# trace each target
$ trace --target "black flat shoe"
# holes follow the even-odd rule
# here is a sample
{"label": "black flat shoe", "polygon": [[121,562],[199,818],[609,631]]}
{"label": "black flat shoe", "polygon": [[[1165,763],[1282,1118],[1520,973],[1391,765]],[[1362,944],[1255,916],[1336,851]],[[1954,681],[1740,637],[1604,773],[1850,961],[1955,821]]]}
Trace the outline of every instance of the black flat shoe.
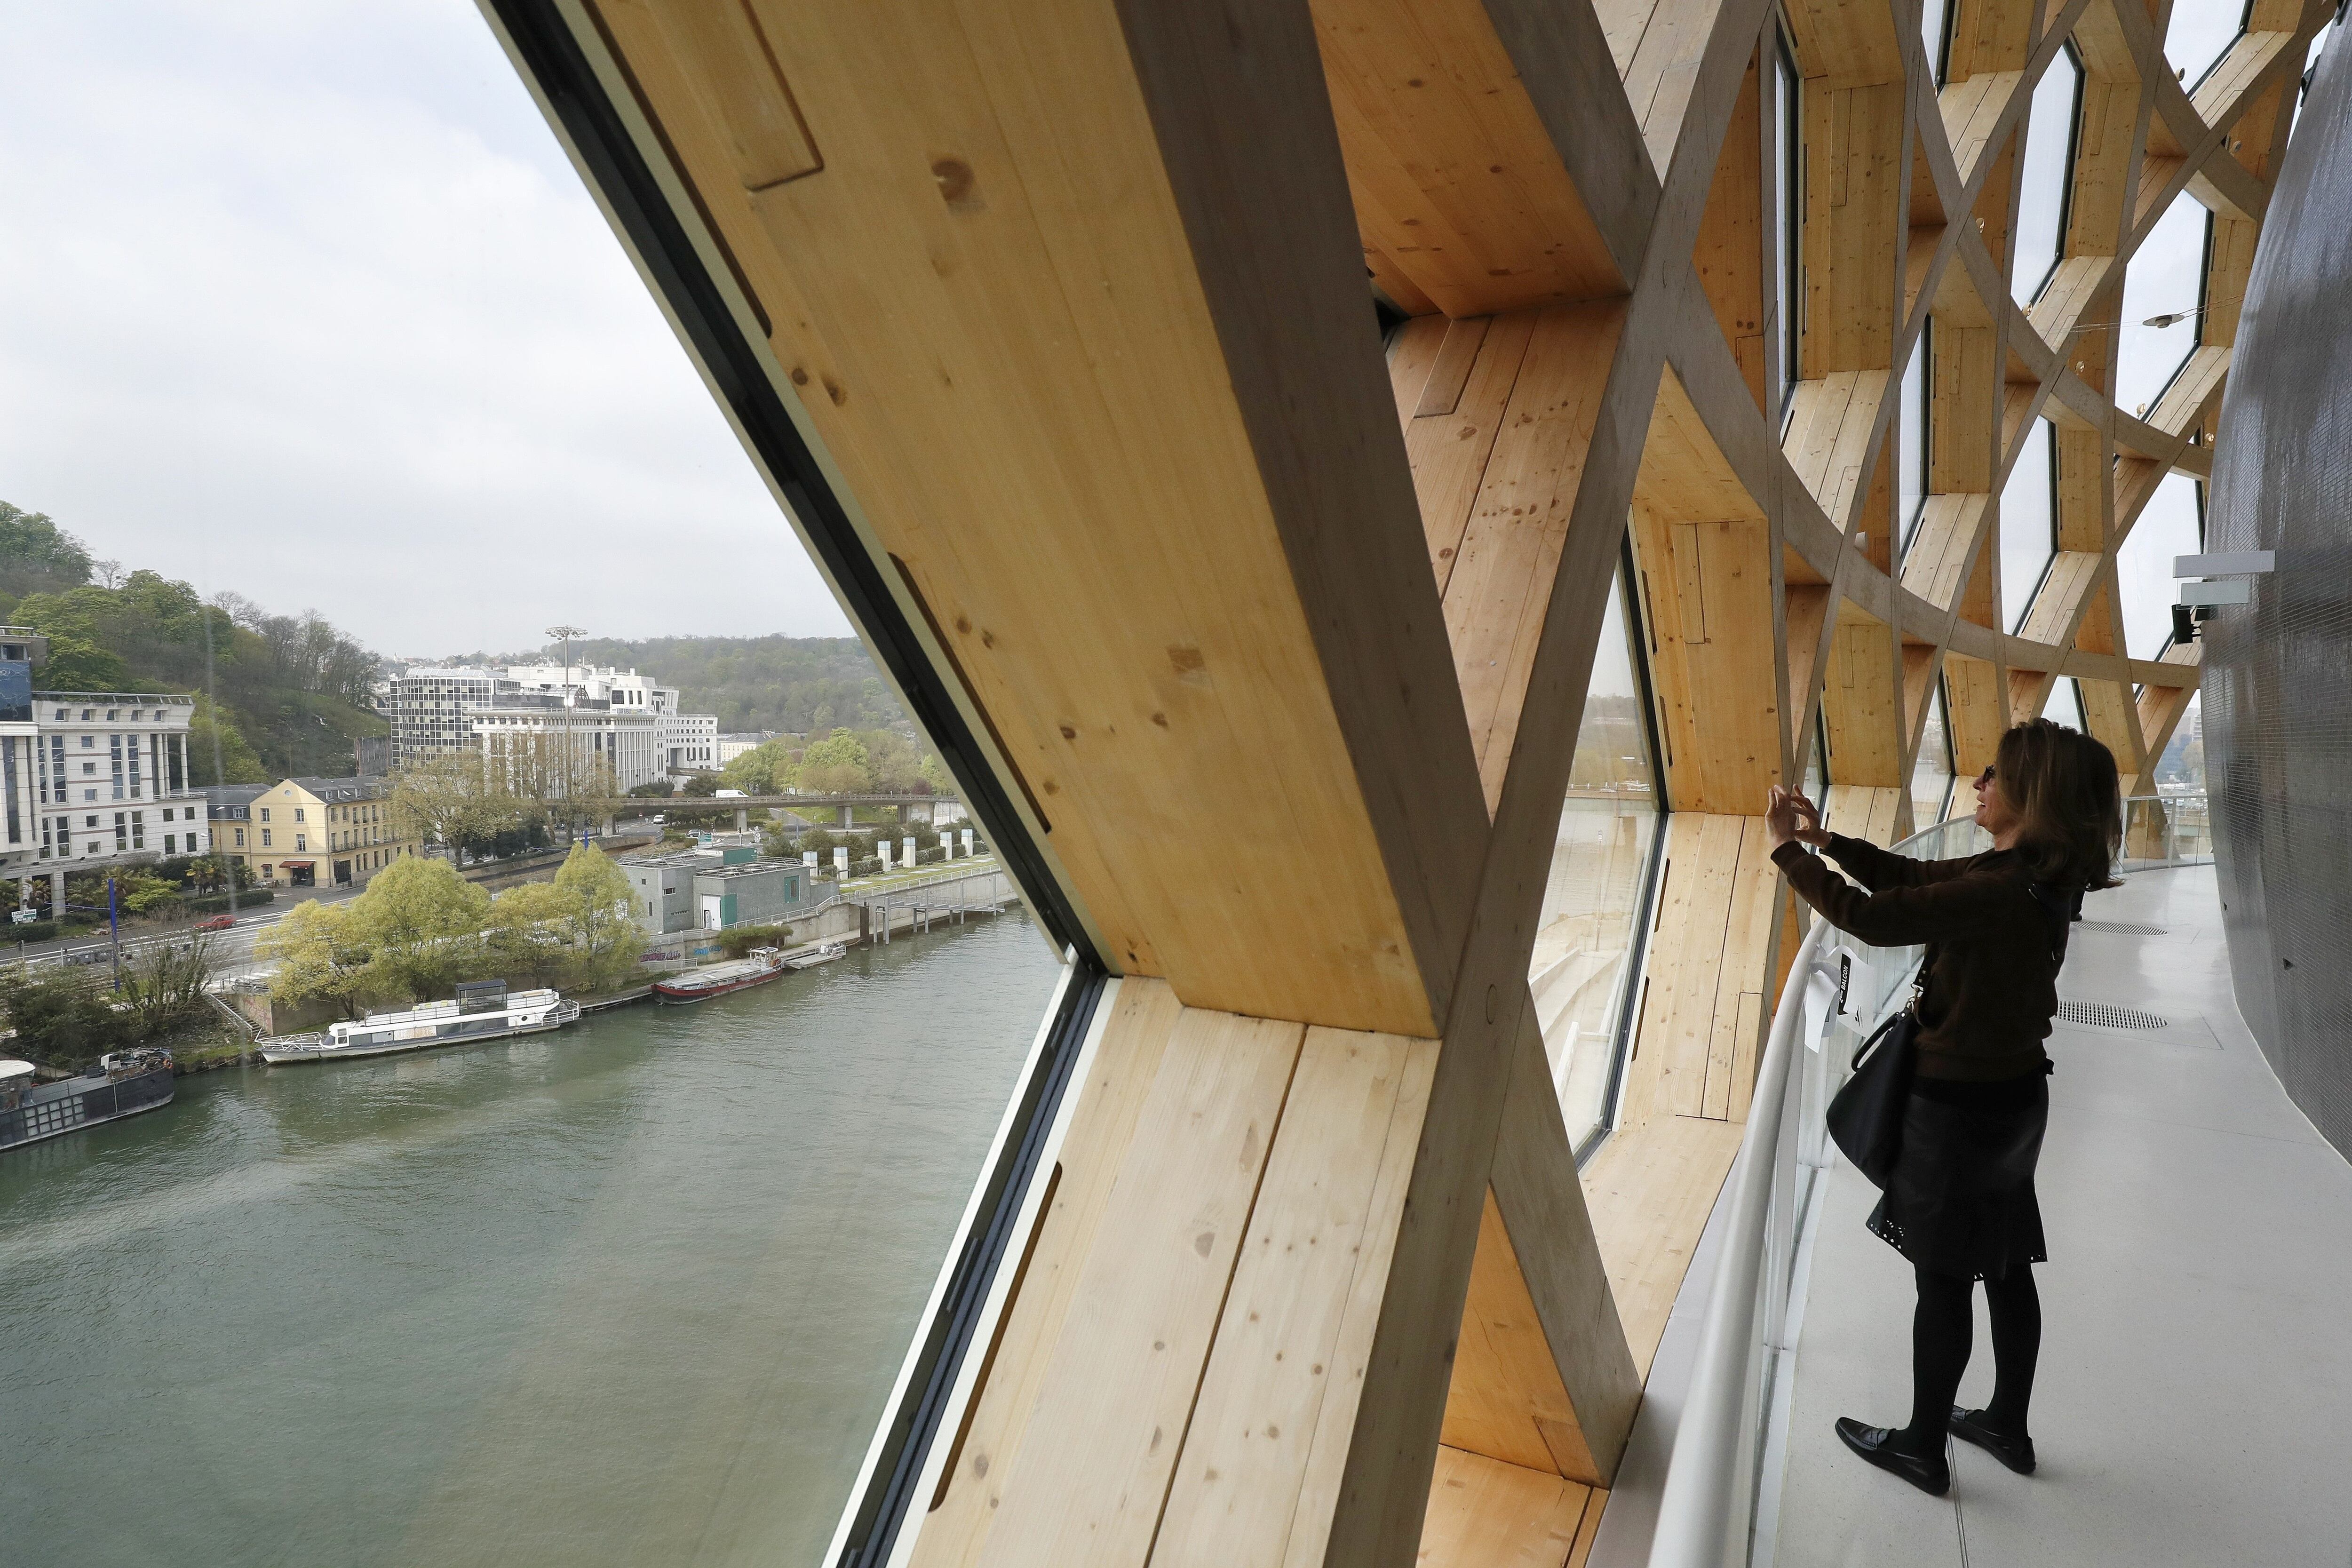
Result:
{"label": "black flat shoe", "polygon": [[1836,1420],[1835,1432],[1849,1448],[1868,1462],[1904,1479],[1931,1496],[1943,1496],[1949,1488],[1949,1468],[1941,1454],[1932,1458],[1920,1458],[1894,1450],[1885,1446],[1895,1434],[1891,1429],[1869,1426],[1846,1416]]}
{"label": "black flat shoe", "polygon": [[1954,1406],[1948,1422],[1950,1433],[1986,1450],[2012,1472],[2030,1475],[2037,1468],[2034,1448],[2030,1436],[2012,1436],[1985,1424],[1983,1410],[1972,1411]]}

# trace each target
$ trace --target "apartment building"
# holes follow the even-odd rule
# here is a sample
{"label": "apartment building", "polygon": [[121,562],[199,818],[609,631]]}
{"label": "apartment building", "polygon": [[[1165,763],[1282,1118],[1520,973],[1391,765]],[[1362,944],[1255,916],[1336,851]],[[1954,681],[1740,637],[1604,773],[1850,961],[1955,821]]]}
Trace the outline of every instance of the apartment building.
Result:
{"label": "apartment building", "polygon": [[215,786],[205,791],[215,852],[245,861],[257,883],[276,887],[361,886],[399,856],[418,852],[417,840],[403,836],[389,808],[390,781],[381,776],[341,778],[296,777],[270,785]]}

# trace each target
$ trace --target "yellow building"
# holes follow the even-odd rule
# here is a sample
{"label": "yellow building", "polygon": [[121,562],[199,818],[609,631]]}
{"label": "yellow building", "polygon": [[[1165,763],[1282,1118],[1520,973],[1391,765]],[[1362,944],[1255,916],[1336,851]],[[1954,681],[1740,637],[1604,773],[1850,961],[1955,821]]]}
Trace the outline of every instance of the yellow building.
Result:
{"label": "yellow building", "polygon": [[382,777],[309,778],[288,779],[275,785],[217,787],[208,790],[214,852],[245,860],[257,884],[283,887],[361,886],[398,855],[416,853],[417,840],[401,837],[389,807],[390,780]]}

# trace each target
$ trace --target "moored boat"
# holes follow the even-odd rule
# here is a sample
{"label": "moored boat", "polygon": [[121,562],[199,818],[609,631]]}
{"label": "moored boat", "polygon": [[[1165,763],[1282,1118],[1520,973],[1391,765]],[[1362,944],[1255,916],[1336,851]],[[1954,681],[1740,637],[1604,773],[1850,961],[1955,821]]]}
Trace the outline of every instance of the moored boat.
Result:
{"label": "moored boat", "polygon": [[775,947],[754,948],[747,956],[666,978],[654,984],[653,989],[659,999],[673,1002],[694,1002],[764,984],[784,973],[808,969],[841,957],[847,950],[845,942],[832,942],[790,954]]}
{"label": "moored boat", "polygon": [[480,982],[457,986],[457,996],[401,1012],[372,1015],[361,1020],[337,1023],[321,1034],[285,1037],[261,1042],[258,1050],[266,1063],[278,1065],[404,1053],[448,1044],[473,1043],[556,1029],[579,1018],[581,1007],[550,988],[508,994],[503,982]]}
{"label": "moored boat", "polygon": [[161,1047],[146,1047],[105,1055],[97,1066],[78,1078],[37,1085],[32,1063],[0,1060],[0,1151],[160,1108],[172,1100],[176,1086],[171,1052]]}

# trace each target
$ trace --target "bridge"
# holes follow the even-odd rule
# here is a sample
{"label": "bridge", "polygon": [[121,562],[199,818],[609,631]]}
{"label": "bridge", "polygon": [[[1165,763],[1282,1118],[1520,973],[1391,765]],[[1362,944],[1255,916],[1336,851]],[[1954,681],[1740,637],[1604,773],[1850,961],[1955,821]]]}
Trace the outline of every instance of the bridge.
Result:
{"label": "bridge", "polygon": [[900,810],[900,821],[932,823],[938,805],[948,803],[963,810],[960,795],[951,792],[926,794],[874,793],[834,795],[786,795],[716,797],[681,795],[650,797],[633,803],[643,815],[696,808],[734,809],[738,831],[748,828],[751,810],[783,809],[804,816],[829,812],[837,813],[837,826],[845,829],[855,826],[853,812],[858,807],[895,806]]}

